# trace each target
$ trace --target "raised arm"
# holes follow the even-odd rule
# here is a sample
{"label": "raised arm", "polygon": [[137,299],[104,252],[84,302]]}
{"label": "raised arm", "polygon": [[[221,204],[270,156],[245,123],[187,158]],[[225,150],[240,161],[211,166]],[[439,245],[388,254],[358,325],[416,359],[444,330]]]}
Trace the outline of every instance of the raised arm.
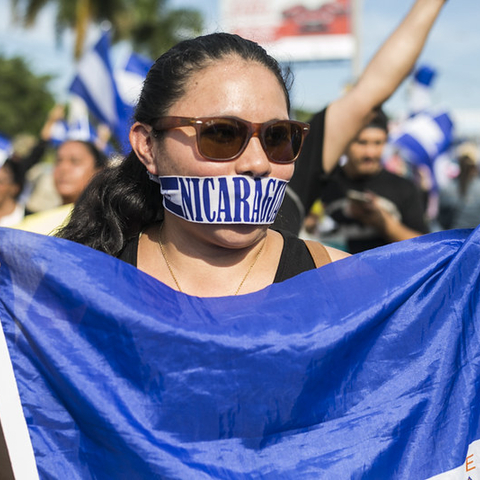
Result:
{"label": "raised arm", "polygon": [[365,69],[355,85],[342,97],[330,104],[326,112],[323,166],[327,173],[332,170],[348,144],[352,141],[360,130],[366,125],[373,114],[374,110],[390,97],[411,71],[424,46],[431,29],[446,0],[416,0],[408,14],[377,52]]}
{"label": "raised arm", "polygon": [[55,123],[65,118],[65,106],[60,104],[56,104],[50,111],[40,133],[40,138],[45,141],[49,141],[52,137],[52,133]]}

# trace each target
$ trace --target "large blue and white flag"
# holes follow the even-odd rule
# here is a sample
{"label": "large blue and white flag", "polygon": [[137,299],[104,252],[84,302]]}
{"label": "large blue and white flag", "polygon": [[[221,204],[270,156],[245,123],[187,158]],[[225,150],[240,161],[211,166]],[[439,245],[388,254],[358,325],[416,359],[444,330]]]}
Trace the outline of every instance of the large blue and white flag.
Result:
{"label": "large blue and white flag", "polygon": [[128,135],[131,121],[132,111],[131,106],[124,103],[119,93],[116,82],[110,58],[110,46],[109,33],[105,32],[94,47],[86,53],[77,66],[77,73],[70,87],[70,91],[83,99],[97,120],[107,125],[116,137],[123,149],[128,150]]}
{"label": "large blue and white flag", "polygon": [[480,230],[440,232],[359,254],[245,296],[221,298],[197,298],[175,291],[126,263],[72,242],[9,229],[0,229],[0,318],[5,337],[0,342],[0,417],[16,479],[191,479],[422,479],[479,480],[480,464]]}

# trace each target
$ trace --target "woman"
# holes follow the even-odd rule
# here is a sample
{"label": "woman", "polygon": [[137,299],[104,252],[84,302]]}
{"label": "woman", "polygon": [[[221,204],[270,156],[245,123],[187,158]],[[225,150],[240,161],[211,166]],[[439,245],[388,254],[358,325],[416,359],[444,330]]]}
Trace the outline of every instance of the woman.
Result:
{"label": "woman", "polygon": [[[137,108],[130,136],[133,150],[120,166],[105,171],[94,180],[77,204],[70,222],[58,235],[109,253],[131,263],[175,289],[195,296],[221,296],[253,292],[315,267],[315,263],[304,242],[292,236],[269,229],[283,197],[286,184],[291,177],[308,125],[287,120],[290,105],[287,86],[278,64],[257,44],[234,35],[217,33],[181,43],[159,58],[148,74]],[[324,254],[324,263],[346,257],[345,253],[316,244],[315,248]],[[157,183],[161,184],[164,208]]]}
{"label": "woman", "polygon": [[53,172],[53,178],[55,187],[62,200],[62,204],[68,204],[76,202],[90,181],[92,177],[107,165],[108,159],[105,154],[98,149],[92,142],[79,140],[66,140],[57,149],[55,166]]}
{"label": "woman", "polygon": [[74,204],[77,200],[94,175],[106,167],[108,162],[108,157],[91,142],[78,140],[66,140],[57,148],[55,165],[53,171],[53,184],[62,202],[61,206],[37,212],[26,216],[24,220],[13,227],[36,233],[49,234],[63,225],[71,212]]}

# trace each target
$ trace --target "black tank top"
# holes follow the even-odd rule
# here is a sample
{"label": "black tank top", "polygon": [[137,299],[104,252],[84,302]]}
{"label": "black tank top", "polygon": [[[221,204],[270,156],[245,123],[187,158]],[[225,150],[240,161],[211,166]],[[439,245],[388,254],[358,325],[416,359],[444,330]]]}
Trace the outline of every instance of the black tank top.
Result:
{"label": "black tank top", "polygon": [[[278,230],[284,240],[284,244],[274,281],[274,283],[279,283],[306,271],[311,270],[316,268],[314,261],[304,241],[293,234],[286,231]],[[136,267],[137,265],[137,259],[138,243],[139,237],[137,236],[127,242],[126,246],[118,256],[118,258]]]}

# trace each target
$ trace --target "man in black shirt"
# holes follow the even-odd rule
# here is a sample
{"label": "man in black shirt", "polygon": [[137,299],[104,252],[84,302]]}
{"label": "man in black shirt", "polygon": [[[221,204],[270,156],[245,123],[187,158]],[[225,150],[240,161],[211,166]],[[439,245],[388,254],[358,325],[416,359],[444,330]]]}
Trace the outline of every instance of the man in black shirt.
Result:
{"label": "man in black shirt", "polygon": [[348,252],[356,253],[390,243],[415,237],[429,231],[424,221],[424,208],[421,194],[412,181],[393,174],[383,168],[381,159],[388,136],[386,116],[380,110],[376,117],[357,136],[348,146],[345,153],[346,159],[345,165],[336,167],[332,174],[325,176],[320,189],[320,196],[326,212],[338,225],[339,231],[345,240]]}
{"label": "man in black shirt", "polygon": [[446,0],[416,0],[406,17],[381,47],[369,63],[356,83],[346,94],[334,101],[312,118],[310,133],[306,139],[302,152],[296,163],[295,172],[287,190],[287,194],[274,226],[298,234],[305,215],[310,209],[313,202],[319,197],[324,174],[332,171],[347,147],[358,134],[375,116],[378,109],[394,92],[411,71],[426,42],[428,35]]}

